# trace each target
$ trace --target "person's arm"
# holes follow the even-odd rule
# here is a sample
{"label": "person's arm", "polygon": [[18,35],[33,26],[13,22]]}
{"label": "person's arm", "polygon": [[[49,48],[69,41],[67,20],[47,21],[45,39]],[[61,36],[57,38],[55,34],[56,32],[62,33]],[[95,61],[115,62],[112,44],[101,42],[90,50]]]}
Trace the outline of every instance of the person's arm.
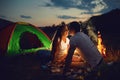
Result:
{"label": "person's arm", "polygon": [[[70,43],[69,42],[71,41],[67,38],[67,43],[66,54],[65,55],[67,56],[69,48],[70,48]],[[65,56],[65,58],[66,58],[66,57]]]}
{"label": "person's arm", "polygon": [[[72,59],[72,57],[76,48],[74,46],[70,46],[70,48],[69,48],[67,56],[66,56],[66,61],[68,60],[70,63]],[[69,60],[70,60],[70,61]]]}
{"label": "person's arm", "polygon": [[70,45],[70,47],[68,51],[68,53],[66,57],[65,63],[64,72],[68,71],[71,64],[73,55],[76,48],[74,45]]}

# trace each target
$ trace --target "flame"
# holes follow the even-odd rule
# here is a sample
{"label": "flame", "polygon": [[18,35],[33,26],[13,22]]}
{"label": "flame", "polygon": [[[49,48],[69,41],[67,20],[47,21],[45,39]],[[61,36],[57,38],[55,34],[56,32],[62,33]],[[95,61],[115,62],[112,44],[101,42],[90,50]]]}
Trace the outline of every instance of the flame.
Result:
{"label": "flame", "polygon": [[106,49],[104,45],[102,44],[102,40],[100,32],[98,30],[98,43],[97,47],[100,53],[104,56],[106,56]]}

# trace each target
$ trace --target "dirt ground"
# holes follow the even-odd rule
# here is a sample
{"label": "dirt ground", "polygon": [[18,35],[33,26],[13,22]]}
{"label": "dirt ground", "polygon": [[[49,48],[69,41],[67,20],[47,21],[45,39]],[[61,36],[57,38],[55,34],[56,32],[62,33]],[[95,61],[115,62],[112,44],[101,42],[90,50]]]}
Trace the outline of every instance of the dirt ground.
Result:
{"label": "dirt ground", "polygon": [[[108,64],[108,66],[102,69],[96,73],[94,74],[96,75],[91,75],[87,76],[87,77],[86,79],[85,75],[89,69],[90,68],[85,68],[83,67],[79,68],[74,66],[74,67],[71,68],[71,71],[68,76],[62,75],[62,73],[60,72],[52,72],[51,69],[53,69],[49,66],[46,66],[41,64],[41,59],[36,55],[32,56],[34,55],[25,55],[27,56],[22,56],[6,57],[0,57],[0,80],[119,80],[120,78],[120,63],[119,61],[115,62],[112,62]],[[91,72],[90,74],[92,74]]]}

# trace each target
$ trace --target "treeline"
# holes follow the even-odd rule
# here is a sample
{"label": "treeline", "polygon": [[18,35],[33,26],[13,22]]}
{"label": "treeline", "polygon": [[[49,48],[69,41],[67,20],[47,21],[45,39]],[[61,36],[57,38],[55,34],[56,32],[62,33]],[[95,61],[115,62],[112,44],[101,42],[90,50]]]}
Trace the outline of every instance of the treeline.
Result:
{"label": "treeline", "polygon": [[[120,43],[119,45],[120,37],[120,9],[115,9],[109,12],[98,16],[94,16],[92,17],[87,21],[83,22],[79,21],[80,24],[82,24],[82,28],[81,26],[83,32],[87,34],[96,45],[97,42],[97,33],[99,30],[102,36],[103,42],[103,44],[106,46],[107,50],[110,50],[111,48],[116,50],[120,50]],[[55,24],[51,26],[40,27],[50,38],[51,40],[53,36],[59,25],[64,25],[65,23],[66,22],[62,22],[58,25],[55,25]]]}

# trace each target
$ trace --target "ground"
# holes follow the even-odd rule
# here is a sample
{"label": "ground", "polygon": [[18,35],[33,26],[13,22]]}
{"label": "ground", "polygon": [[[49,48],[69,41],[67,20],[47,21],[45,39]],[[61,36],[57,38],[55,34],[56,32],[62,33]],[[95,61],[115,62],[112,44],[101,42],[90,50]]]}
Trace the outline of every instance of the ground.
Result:
{"label": "ground", "polygon": [[[52,72],[51,69],[53,69],[49,66],[46,66],[41,64],[41,59],[39,59],[38,55],[22,55],[22,56],[6,57],[0,57],[0,79],[3,80],[10,80],[8,79],[13,80],[119,80],[120,78],[119,73],[120,75],[120,61],[112,62],[108,64],[110,65],[106,67],[95,73],[95,75],[90,75],[86,77],[88,78],[85,78],[85,75],[90,69],[86,67],[87,68],[81,67],[82,68],[72,67],[70,72],[68,76],[62,75],[61,72]],[[91,72],[90,74],[92,74]]]}

